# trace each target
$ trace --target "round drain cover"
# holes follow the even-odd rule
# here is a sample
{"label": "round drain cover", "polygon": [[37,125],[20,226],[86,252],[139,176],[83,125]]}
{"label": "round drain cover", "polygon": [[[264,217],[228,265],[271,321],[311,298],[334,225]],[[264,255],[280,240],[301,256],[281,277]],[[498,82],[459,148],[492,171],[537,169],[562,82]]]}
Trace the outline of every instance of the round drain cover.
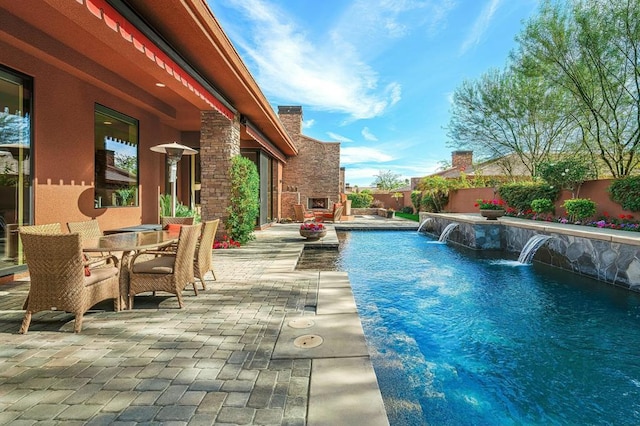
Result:
{"label": "round drain cover", "polygon": [[313,348],[319,346],[323,343],[323,337],[316,335],[304,335],[299,337],[294,340],[294,346],[301,348]]}
{"label": "round drain cover", "polygon": [[308,328],[313,326],[316,323],[312,320],[307,318],[299,318],[289,321],[288,325],[293,328],[300,329]]}

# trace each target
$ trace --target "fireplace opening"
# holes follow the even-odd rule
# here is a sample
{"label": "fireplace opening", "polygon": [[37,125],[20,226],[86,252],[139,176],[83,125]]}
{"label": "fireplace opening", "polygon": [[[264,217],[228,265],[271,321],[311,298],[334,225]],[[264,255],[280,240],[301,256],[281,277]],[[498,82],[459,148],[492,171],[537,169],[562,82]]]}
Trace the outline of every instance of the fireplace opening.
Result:
{"label": "fireplace opening", "polygon": [[308,201],[308,208],[313,209],[328,209],[328,198],[309,198]]}

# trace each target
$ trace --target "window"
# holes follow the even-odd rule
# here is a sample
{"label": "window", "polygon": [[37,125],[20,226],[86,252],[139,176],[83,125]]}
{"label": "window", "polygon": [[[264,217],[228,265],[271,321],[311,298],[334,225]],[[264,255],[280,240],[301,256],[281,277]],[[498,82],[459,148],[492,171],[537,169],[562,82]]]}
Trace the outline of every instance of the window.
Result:
{"label": "window", "polygon": [[94,202],[96,208],[120,206],[138,206],[138,121],[132,118],[100,105],[95,106],[95,193]]}
{"label": "window", "polygon": [[23,263],[19,242],[18,231],[19,226],[30,223],[32,206],[32,177],[30,173],[31,165],[32,129],[32,90],[33,82],[31,78],[0,66],[0,272],[6,272]]}

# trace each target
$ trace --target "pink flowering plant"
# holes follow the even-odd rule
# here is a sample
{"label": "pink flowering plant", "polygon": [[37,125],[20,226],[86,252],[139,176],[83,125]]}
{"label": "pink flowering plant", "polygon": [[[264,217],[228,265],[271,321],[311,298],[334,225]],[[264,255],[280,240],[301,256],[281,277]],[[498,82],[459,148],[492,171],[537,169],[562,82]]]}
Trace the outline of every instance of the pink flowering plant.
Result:
{"label": "pink flowering plant", "polygon": [[300,229],[302,230],[319,232],[325,230],[325,226],[321,223],[313,222],[307,222],[300,225]]}
{"label": "pink flowering plant", "polygon": [[474,206],[482,210],[505,210],[506,206],[503,200],[495,199],[478,199]]}

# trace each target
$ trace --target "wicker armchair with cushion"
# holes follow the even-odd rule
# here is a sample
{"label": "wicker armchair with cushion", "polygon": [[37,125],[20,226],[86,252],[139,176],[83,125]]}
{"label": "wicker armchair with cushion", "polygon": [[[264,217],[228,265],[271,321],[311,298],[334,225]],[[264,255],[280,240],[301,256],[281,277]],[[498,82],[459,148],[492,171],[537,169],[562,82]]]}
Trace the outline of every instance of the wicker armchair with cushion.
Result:
{"label": "wicker armchair with cushion", "polygon": [[181,217],[161,216],[161,229],[166,230],[169,225],[173,224],[182,225],[194,225],[194,217]]}
{"label": "wicker armchair with cushion", "polygon": [[[180,309],[184,306],[182,292],[186,286],[194,281],[194,262],[195,250],[202,224],[192,225],[186,225],[181,227],[176,251],[169,250],[147,251],[139,253],[132,258],[130,265],[129,300],[129,309],[133,309],[133,301],[135,295],[145,292],[165,291],[176,295]],[[145,260],[145,256],[152,254],[157,257]]]}
{"label": "wicker armchair with cushion", "polygon": [[315,216],[313,212],[314,211],[307,211],[304,206],[303,204],[294,204],[294,206],[295,218],[297,222],[304,222],[312,220],[314,220]]}
{"label": "wicker armchair with cushion", "polygon": [[[213,241],[219,225],[220,219],[205,222],[202,228],[201,236],[196,248],[194,263],[194,278],[196,278],[202,283],[203,290],[206,290],[206,286],[204,278],[207,272],[211,271],[213,275],[213,279],[216,280],[215,272],[214,272],[212,264],[212,259]],[[197,296],[198,293],[195,280],[194,279],[193,284],[194,291]]]}
{"label": "wicker armchair with cushion", "polygon": [[342,215],[344,207],[341,203],[334,203],[333,208],[331,212],[323,213],[322,217],[323,221],[330,221],[334,223],[341,220]]}
{"label": "wicker armchair with cushion", "polygon": [[[120,310],[118,259],[112,256],[109,263],[95,269],[91,269],[87,276],[82,254],[81,237],[76,233],[68,234],[34,233],[32,227],[21,227],[20,234],[30,277],[30,287],[28,296],[24,304],[25,314],[20,333],[27,333],[33,313],[48,310],[71,312],[75,315],[74,332],[81,332],[84,313],[97,303],[109,299],[114,299],[114,310]],[[56,227],[44,230],[51,231]]]}

